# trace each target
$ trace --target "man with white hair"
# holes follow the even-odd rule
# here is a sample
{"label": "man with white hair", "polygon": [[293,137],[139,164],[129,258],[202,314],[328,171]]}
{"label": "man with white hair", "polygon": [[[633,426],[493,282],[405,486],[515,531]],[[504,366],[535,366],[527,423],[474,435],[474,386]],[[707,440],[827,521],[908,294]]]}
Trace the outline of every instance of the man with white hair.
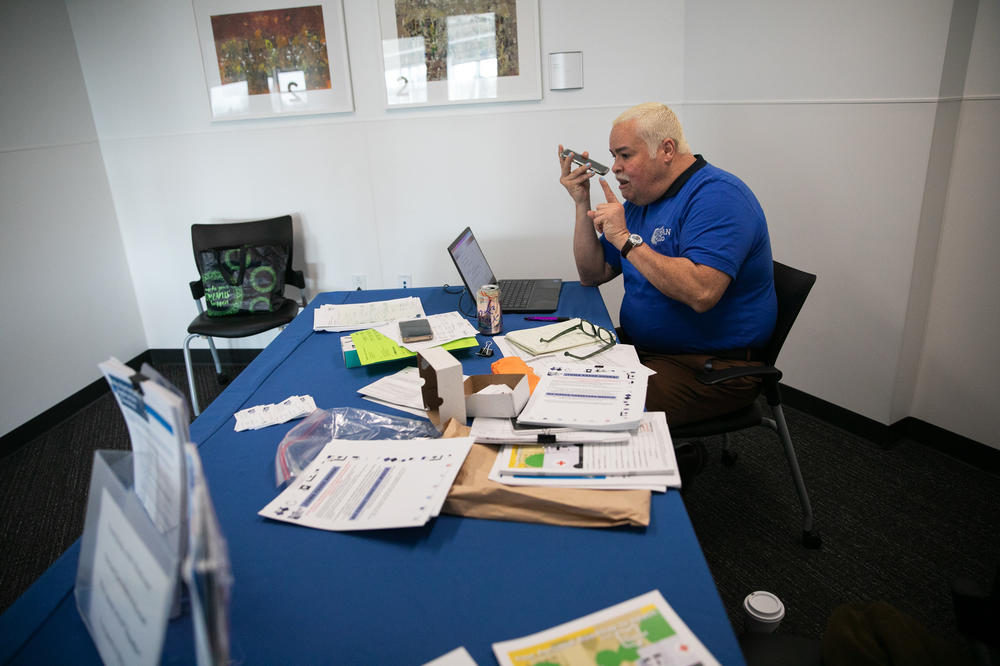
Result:
{"label": "man with white hair", "polygon": [[612,169],[626,203],[622,204],[604,178],[599,178],[604,200],[592,208],[589,182],[594,173],[585,165],[574,167],[572,156],[560,157],[561,181],[575,203],[574,255],[581,283],[597,286],[623,273],[625,292],[620,314],[621,340],[635,345],[644,364],[657,372],[649,378],[646,409],[666,412],[668,424],[681,425],[744,406],[756,399],[758,379],[746,378],[707,387],[694,379],[710,358],[714,368],[759,364],[760,352],[772,333],[777,312],[771,251],[765,216],[755,196],[740,179],[692,154],[674,112],[662,103],[644,103],[625,111],[613,122],[609,148],[614,159]]}

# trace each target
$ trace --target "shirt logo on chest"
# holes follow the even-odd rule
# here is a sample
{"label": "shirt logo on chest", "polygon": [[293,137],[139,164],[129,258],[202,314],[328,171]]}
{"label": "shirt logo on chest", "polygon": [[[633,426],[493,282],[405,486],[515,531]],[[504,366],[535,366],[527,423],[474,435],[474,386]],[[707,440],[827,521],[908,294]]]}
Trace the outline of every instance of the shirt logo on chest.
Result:
{"label": "shirt logo on chest", "polygon": [[651,239],[651,244],[655,245],[660,243],[664,240],[671,235],[672,229],[661,226],[656,228],[653,232]]}

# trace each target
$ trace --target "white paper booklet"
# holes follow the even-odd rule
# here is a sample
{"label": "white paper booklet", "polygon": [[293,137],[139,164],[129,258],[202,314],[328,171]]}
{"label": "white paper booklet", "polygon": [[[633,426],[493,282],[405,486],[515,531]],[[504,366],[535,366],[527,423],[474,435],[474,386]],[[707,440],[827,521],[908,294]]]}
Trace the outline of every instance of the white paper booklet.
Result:
{"label": "white paper booklet", "polygon": [[608,367],[597,365],[555,364],[539,374],[540,380],[517,420],[519,424],[569,427],[582,430],[632,430],[639,426],[645,403],[647,375],[633,369]]}
{"label": "white paper booklet", "polygon": [[421,301],[416,297],[401,298],[368,303],[336,304],[325,304],[314,310],[314,330],[334,332],[365,329],[402,319],[410,319],[425,316]]}
{"label": "white paper booklet", "polygon": [[572,352],[578,356],[585,356],[593,352],[600,352],[586,359],[578,359],[565,355],[562,351],[543,354],[536,356],[507,341],[506,336],[499,335],[492,338],[503,357],[517,356],[538,372],[543,371],[554,362],[567,364],[594,365],[633,369],[649,376],[656,372],[643,366],[633,345],[619,343],[601,352],[603,343],[593,343],[574,348]]}
{"label": "white paper booklet", "polygon": [[471,447],[472,438],[459,438],[416,440],[376,440],[362,441],[332,440],[299,475],[295,482],[258,513],[264,517],[324,530],[341,531],[396,528],[420,526],[437,516],[451,486]]}
{"label": "white paper booklet", "polygon": [[530,666],[542,662],[567,665],[590,665],[606,662],[599,657],[603,652],[618,661],[639,664],[668,664],[672,666],[720,666],[718,662],[669,605],[657,589],[635,598],[532,635],[492,644],[493,650],[500,666]]}
{"label": "white paper booklet", "polygon": [[[182,515],[186,510],[184,502],[184,471],[183,448],[188,439],[188,421],[186,404],[175,392],[143,377],[139,386],[133,385],[132,378],[138,374],[115,357],[98,364],[117,400],[129,432],[133,454],[134,490],[150,518],[160,531],[166,533],[179,527]],[[185,539],[177,532],[171,540],[181,553]]]}
{"label": "white paper booklet", "polygon": [[546,477],[595,477],[607,475],[632,476],[654,475],[671,479],[670,485],[681,485],[674,451],[664,412],[646,412],[643,416],[640,426],[627,442],[599,444],[556,443],[552,444],[508,444],[500,449],[493,471],[502,478],[506,475],[523,477],[527,476]]}
{"label": "white paper booklet", "polygon": [[[511,331],[505,335],[506,340],[532,355],[541,355],[574,348],[595,343],[595,338],[585,333],[580,329],[561,335],[562,332],[573,328],[580,324],[581,319],[576,318],[565,322],[561,322],[539,327],[522,329]],[[543,338],[552,342],[542,342]]]}

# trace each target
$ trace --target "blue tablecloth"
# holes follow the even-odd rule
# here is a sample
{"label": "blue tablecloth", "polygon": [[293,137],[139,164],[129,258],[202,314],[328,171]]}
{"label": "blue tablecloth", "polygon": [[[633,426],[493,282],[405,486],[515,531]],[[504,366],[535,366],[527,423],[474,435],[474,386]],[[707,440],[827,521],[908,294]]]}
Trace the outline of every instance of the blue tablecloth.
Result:
{"label": "blue tablecloth", "polygon": [[[406,363],[347,369],[340,350],[339,333],[314,333],[312,309],[319,305],[420,296],[427,313],[473,308],[470,299],[440,288],[322,293],[192,424],[191,434],[200,451],[216,509],[229,546],[235,580],[232,595],[231,656],[237,663],[256,664],[421,664],[463,644],[481,666],[495,663],[490,643],[533,633],[657,588],[722,664],[742,664],[743,658],[678,492],[653,495],[649,528],[585,529],[441,516],[422,528],[352,533],[333,533],[265,520],[256,513],[276,495],[273,467],[275,448],[293,423],[237,433],[233,413],[248,406],[278,402],[291,395],[312,394],[320,408],[351,406],[390,412],[361,398],[355,390]],[[99,663],[98,655],[75,608],[73,590],[79,546],[77,542],[0,618],[0,661],[16,663]],[[611,323],[597,289],[565,284],[558,314],[583,317],[610,328]],[[164,663],[193,663],[190,614],[170,624],[164,651]],[[490,361],[471,352],[455,352],[467,374],[488,373]],[[504,315],[504,330],[536,325],[520,315]]]}

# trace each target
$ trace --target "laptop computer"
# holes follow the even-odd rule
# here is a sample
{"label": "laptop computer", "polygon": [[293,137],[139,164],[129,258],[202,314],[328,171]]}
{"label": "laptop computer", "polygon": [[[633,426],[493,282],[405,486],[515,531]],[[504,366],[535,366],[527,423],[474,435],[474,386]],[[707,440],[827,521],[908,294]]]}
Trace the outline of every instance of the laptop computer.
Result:
{"label": "laptop computer", "polygon": [[500,301],[502,313],[549,313],[557,310],[562,283],[562,279],[519,279],[497,280],[471,229],[467,226],[461,233],[448,247],[448,251],[465,285],[474,299],[476,293],[481,286],[487,284],[498,284],[500,288]]}

